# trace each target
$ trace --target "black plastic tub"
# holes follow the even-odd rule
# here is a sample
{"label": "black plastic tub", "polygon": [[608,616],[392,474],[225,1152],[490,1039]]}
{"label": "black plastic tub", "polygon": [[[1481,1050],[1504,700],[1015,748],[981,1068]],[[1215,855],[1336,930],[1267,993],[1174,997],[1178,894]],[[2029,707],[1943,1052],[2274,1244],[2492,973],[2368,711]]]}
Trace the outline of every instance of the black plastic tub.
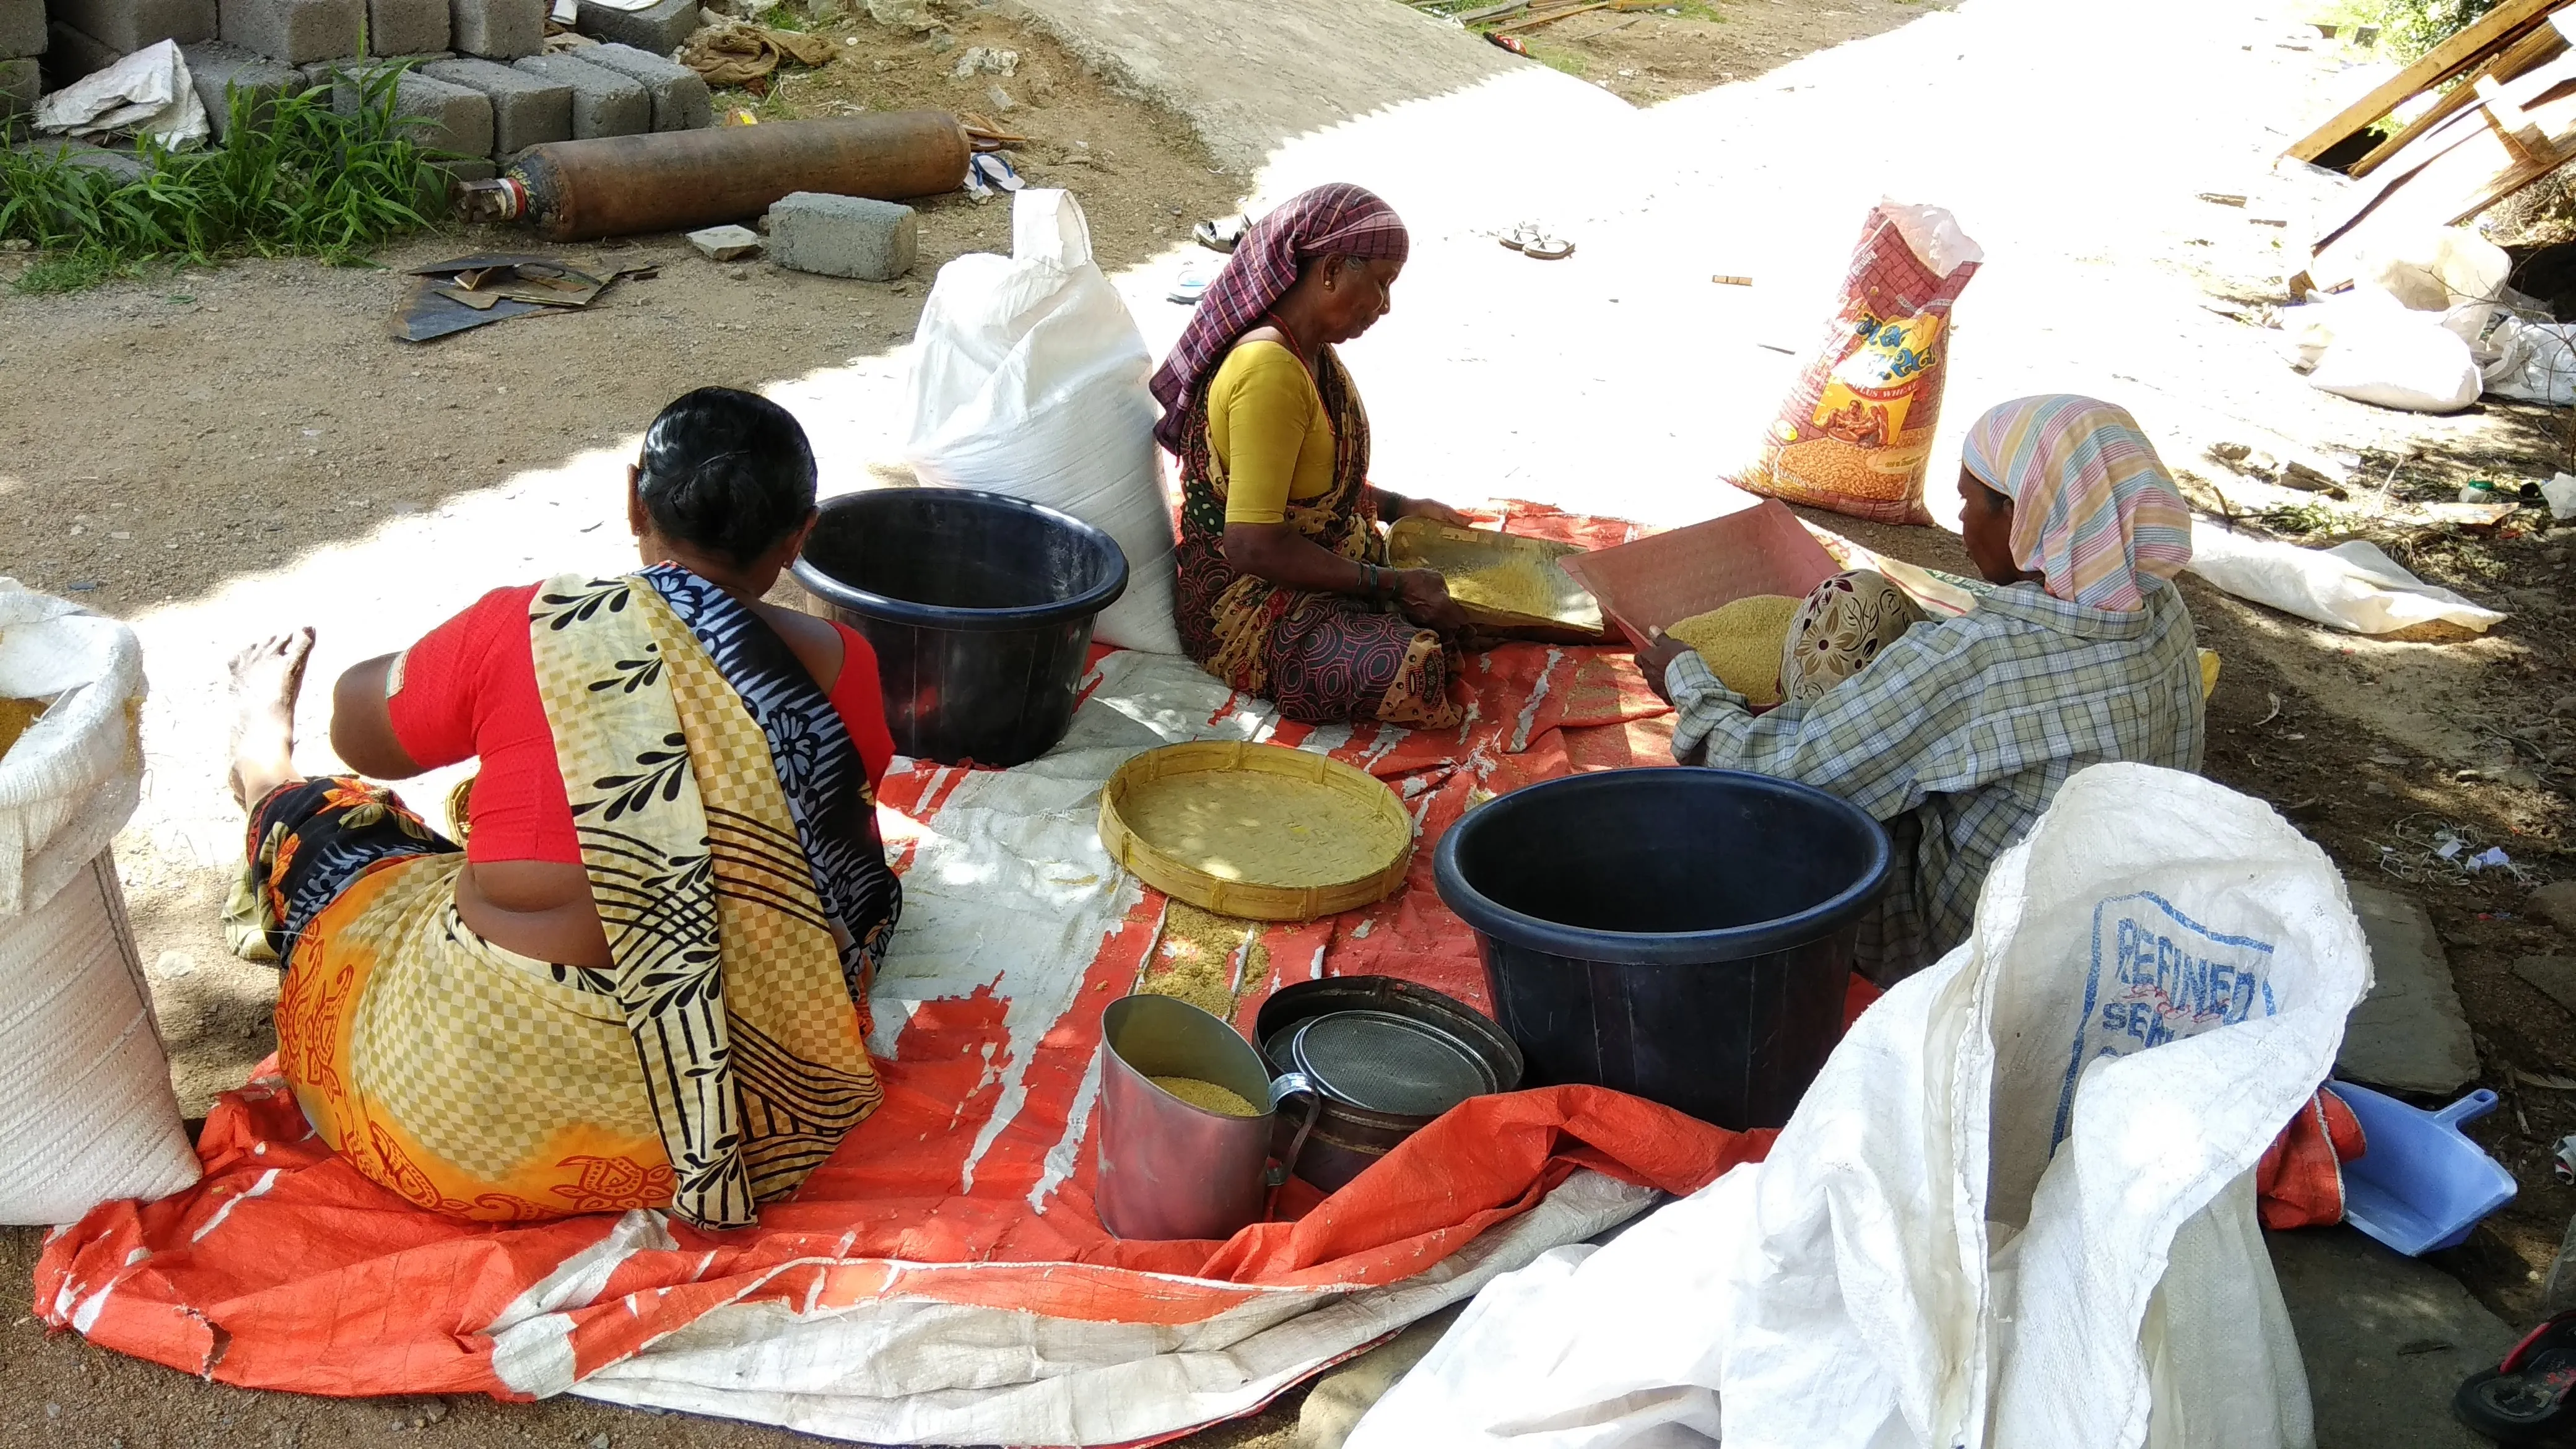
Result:
{"label": "black plastic tub", "polygon": [[889,723],[898,752],[947,764],[1014,766],[1047,752],[1068,729],[1097,614],[1122,595],[1129,575],[1124,553],[1108,534],[1064,513],[994,493],[940,487],[872,490],[829,500],[792,573],[831,615],[867,637],[877,656]]}
{"label": "black plastic tub", "polygon": [[1470,811],[1439,843],[1434,867],[1440,898],[1478,932],[1497,1016],[1526,1057],[1528,1085],[1596,1084],[1631,1092],[1730,1129],[1782,1126],[1838,1039],[1859,919],[1883,886],[1891,863],[1888,834],[1861,809],[1810,787],[1751,773],[1701,768],[1642,768],[1563,777],[1511,792]]}

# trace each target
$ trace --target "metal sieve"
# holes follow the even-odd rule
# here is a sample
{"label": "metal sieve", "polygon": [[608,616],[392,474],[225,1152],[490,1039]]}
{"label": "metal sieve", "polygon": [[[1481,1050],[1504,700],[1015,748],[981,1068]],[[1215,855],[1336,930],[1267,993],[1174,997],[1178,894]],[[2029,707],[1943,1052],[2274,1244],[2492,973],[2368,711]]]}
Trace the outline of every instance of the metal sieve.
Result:
{"label": "metal sieve", "polygon": [[1469,1043],[1429,1022],[1384,1011],[1356,1009],[1325,1013],[1298,1025],[1286,1047],[1294,1068],[1328,1096],[1368,1110],[1422,1117],[1436,1116],[1472,1096],[1500,1089],[1492,1069]]}

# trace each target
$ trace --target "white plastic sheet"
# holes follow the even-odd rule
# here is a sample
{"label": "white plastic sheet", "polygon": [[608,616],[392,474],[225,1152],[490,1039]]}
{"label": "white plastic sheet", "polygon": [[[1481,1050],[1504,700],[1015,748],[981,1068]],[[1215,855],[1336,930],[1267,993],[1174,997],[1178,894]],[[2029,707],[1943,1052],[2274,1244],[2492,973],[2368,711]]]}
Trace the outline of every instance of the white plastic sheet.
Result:
{"label": "white plastic sheet", "polygon": [[123,135],[149,136],[172,148],[201,143],[210,133],[210,121],[176,42],[165,40],[134,53],[39,100],[31,118],[35,132],[86,138]]}
{"label": "white plastic sheet", "polygon": [[1169,655],[1182,652],[1173,618],[1175,571],[1172,519],[1151,430],[1159,414],[1147,384],[1152,356],[1123,302],[1094,261],[1086,219],[1067,191],[1031,188],[1015,194],[1013,255],[969,254],[944,265],[924,306],[909,371],[907,459],[922,482],[996,491],[1062,510],[1111,534],[1126,555],[1130,576],[1124,596],[1099,616],[1094,636],[1102,642]]}
{"label": "white plastic sheet", "polygon": [[1839,1046],[1767,1157],[1652,1215],[1605,1248],[1565,1247],[1488,1286],[1431,1354],[1362,1421],[1348,1449],[1507,1445],[1519,1449],[1957,1449],[2133,1445],[2164,1449],[2304,1449],[2313,1443],[2305,1373],[2258,1230],[2251,1174],[2263,1151],[2330,1070],[2348,1012],[2369,986],[2368,950],[2332,862],[2263,804],[2178,771],[2109,763],[2073,775],[2027,840],[2000,857],[1981,895],[1973,939],[1872,1006]]}
{"label": "white plastic sheet", "polygon": [[2320,551],[2204,525],[2195,527],[2189,570],[2220,590],[2331,627],[2367,634],[2384,634],[2439,620],[2482,633],[2506,616],[2445,588],[2424,583],[2369,542],[2357,540]]}

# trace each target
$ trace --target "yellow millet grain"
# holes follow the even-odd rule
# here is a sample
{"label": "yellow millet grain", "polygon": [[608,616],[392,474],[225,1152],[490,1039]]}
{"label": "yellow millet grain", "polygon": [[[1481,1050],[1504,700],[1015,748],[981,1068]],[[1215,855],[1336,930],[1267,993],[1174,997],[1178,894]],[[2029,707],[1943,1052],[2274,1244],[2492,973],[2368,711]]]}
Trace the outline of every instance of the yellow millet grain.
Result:
{"label": "yellow millet grain", "polygon": [[1666,632],[1694,650],[1725,685],[1757,705],[1776,705],[1782,698],[1780,671],[1782,648],[1789,627],[1803,600],[1788,595],[1753,595],[1675,623]]}
{"label": "yellow millet grain", "polygon": [[1233,1117],[1253,1117],[1265,1115],[1264,1111],[1228,1089],[1199,1079],[1176,1076],[1153,1076],[1148,1080],[1170,1094],[1195,1107]]}
{"label": "yellow millet grain", "polygon": [[45,710],[47,705],[42,701],[0,697],[0,756],[5,756],[9,749]]}
{"label": "yellow millet grain", "polygon": [[1266,982],[1268,955],[1253,934],[1254,923],[1209,912],[1179,901],[1168,902],[1159,944],[1139,991],[1176,997],[1224,1019],[1232,1019],[1236,1007],[1237,953],[1242,952],[1241,979],[1257,989]]}
{"label": "yellow millet grain", "polygon": [[1443,577],[1451,596],[1461,604],[1494,612],[1542,618],[1556,615],[1561,587],[1553,564],[1528,553],[1513,553],[1500,562]]}

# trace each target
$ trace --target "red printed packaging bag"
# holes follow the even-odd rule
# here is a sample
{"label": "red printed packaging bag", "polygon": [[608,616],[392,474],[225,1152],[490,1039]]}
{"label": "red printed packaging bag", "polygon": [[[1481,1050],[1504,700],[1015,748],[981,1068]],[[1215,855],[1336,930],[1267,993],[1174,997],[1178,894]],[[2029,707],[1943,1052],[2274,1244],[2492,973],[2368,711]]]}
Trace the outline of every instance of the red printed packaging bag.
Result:
{"label": "red printed packaging bag", "polygon": [[1730,481],[1755,493],[1882,522],[1924,524],[1933,522],[1924,505],[1924,476],[1942,399],[1951,305],[1977,269],[1983,254],[1946,209],[1883,201],[1870,213],[1852,259],[1833,322],[1764,439],[1759,464]]}

